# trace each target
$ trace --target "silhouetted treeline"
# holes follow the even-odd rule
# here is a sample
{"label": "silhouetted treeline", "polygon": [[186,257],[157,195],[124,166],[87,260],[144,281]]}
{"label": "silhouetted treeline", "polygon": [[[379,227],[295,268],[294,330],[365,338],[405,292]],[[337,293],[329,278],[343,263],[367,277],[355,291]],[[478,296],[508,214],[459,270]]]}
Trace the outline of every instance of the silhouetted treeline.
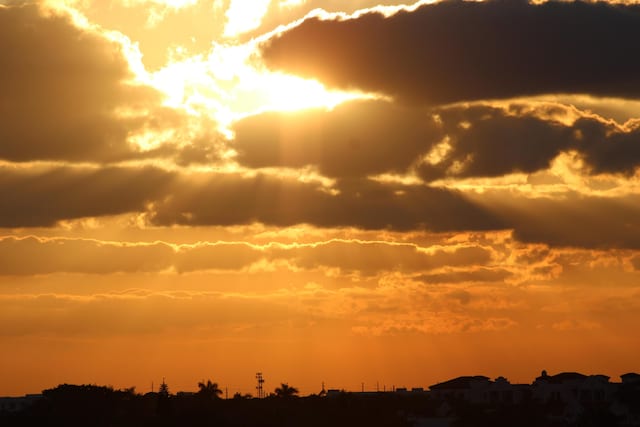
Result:
{"label": "silhouetted treeline", "polygon": [[[587,405],[579,418],[569,421],[562,415],[565,407],[555,402],[543,403],[530,399],[514,404],[474,404],[455,398],[437,399],[426,393],[334,393],[330,396],[318,396],[296,397],[294,387],[279,387],[280,393],[259,400],[240,394],[231,399],[221,399],[219,386],[210,382],[199,384],[200,392],[171,394],[166,386],[158,393],[137,394],[134,389],[116,390],[110,387],[91,385],[62,385],[43,392],[43,396],[27,409],[13,413],[0,413],[0,427],[20,426],[113,427],[217,426],[222,427],[314,427],[326,426],[345,427],[366,426],[405,427],[433,425],[435,419],[445,425],[460,427],[564,427],[568,426],[591,427],[614,427],[623,425],[604,404]],[[622,388],[619,399],[635,410],[640,410],[640,393],[637,388]]]}
{"label": "silhouetted treeline", "polygon": [[406,421],[405,413],[411,407],[410,402],[392,395],[374,399],[363,399],[349,393],[330,398],[317,396],[297,397],[295,387],[280,387],[278,393],[263,399],[256,399],[241,395],[229,400],[219,398],[214,387],[206,387],[198,393],[179,393],[175,395],[159,393],[136,394],[133,389],[115,390],[110,387],[90,385],[69,385],[65,384],[43,392],[43,396],[29,408],[21,412],[0,414],[0,426],[39,426],[90,427],[133,426],[137,427],[154,426],[227,426],[231,427],[306,426],[355,426],[359,425],[382,426],[411,426]]}

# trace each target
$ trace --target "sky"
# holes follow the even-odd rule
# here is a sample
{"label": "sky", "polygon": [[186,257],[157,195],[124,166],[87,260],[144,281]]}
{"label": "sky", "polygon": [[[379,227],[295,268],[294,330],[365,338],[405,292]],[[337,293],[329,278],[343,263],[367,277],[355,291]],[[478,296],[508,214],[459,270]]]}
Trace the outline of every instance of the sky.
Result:
{"label": "sky", "polygon": [[390,2],[367,0],[0,0],[0,373],[0,396],[32,393],[64,383],[113,385],[148,392],[165,378],[171,392],[195,390],[199,381],[210,378],[229,392],[255,393],[255,373],[263,372],[266,391],[286,382],[308,395],[326,388],[351,390],[427,386],[461,375],[505,376],[513,382],[530,382],[544,369],[609,375],[614,382],[625,372],[638,371],[640,302],[640,5],[633,1],[588,2],[515,0]]}

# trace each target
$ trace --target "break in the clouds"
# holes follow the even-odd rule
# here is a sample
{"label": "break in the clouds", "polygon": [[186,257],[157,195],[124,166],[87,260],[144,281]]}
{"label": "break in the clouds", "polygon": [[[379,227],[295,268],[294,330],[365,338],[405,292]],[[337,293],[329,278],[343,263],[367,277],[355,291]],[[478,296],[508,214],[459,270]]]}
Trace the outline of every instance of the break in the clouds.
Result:
{"label": "break in the clouds", "polygon": [[163,68],[179,46],[182,51],[195,55],[206,53],[211,47],[211,41],[221,36],[225,21],[224,13],[220,13],[230,0],[198,0],[176,1],[117,0],[113,1],[89,0],[74,4],[90,19],[105,28],[119,31],[136,41],[144,53],[142,61],[149,70],[155,70]]}
{"label": "break in the clouds", "polygon": [[307,19],[298,26],[271,39],[262,47],[263,58],[271,67],[318,79],[332,86],[384,93],[411,102],[437,104],[468,100],[488,99],[551,93],[577,93],[634,98],[640,97],[640,58],[636,41],[640,36],[640,6],[599,2],[547,2],[537,5],[521,0],[492,0],[483,2],[461,1],[445,1],[431,5],[424,5],[413,11],[401,11],[389,17],[376,13],[365,14],[353,19],[323,20],[319,18]]}

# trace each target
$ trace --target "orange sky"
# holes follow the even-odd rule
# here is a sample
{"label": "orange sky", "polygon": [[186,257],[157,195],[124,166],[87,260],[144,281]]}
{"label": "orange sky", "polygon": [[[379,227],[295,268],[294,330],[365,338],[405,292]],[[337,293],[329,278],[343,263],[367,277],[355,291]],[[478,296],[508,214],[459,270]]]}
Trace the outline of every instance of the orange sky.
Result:
{"label": "orange sky", "polygon": [[[0,267],[0,396],[33,393],[65,382],[105,384],[147,391],[165,377],[171,391],[194,390],[201,379],[211,379],[232,392],[255,393],[255,372],[263,372],[269,392],[284,381],[308,395],[326,388],[425,387],[458,375],[505,376],[513,382],[530,382],[543,370],[609,374],[615,382],[625,372],[638,371],[640,312],[640,59],[635,36],[640,36],[640,7],[629,2],[589,3],[421,2],[413,5],[365,0],[56,0],[0,2]],[[540,22],[564,37],[549,38],[537,29]],[[585,23],[579,30],[566,31],[568,22]]]}

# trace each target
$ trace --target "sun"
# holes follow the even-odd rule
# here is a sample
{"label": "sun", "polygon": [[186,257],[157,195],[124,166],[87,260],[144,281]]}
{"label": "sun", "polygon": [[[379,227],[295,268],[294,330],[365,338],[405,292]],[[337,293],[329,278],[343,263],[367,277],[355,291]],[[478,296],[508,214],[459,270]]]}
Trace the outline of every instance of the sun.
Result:
{"label": "sun", "polygon": [[[234,122],[246,117],[268,111],[292,111],[316,108],[331,109],[349,100],[379,97],[374,94],[352,91],[330,90],[318,81],[269,70],[260,58],[259,47],[271,34],[266,34],[256,39],[240,42],[237,35],[257,27],[267,12],[269,1],[257,0],[249,10],[246,0],[231,0],[225,13],[226,20],[222,40],[211,41],[211,47],[207,53],[192,54],[188,46],[176,44],[168,48],[166,63],[161,67],[149,71],[143,63],[144,53],[139,43],[119,31],[109,30],[91,22],[76,6],[76,0],[47,0],[43,3],[45,10],[70,16],[76,26],[100,35],[122,46],[122,52],[134,77],[132,83],[151,86],[163,94],[165,107],[180,109],[194,116],[206,116],[216,122],[221,132],[232,138],[231,129]],[[129,5],[144,3],[173,10],[189,7],[198,2],[194,0],[127,0]],[[291,7],[303,3],[298,0],[284,0],[279,3],[281,7]]]}
{"label": "sun", "polygon": [[317,81],[280,73],[266,72],[257,72],[252,79],[240,83],[240,88],[247,96],[244,101],[246,109],[260,111],[264,110],[287,111],[292,111],[316,107],[333,108],[338,104],[363,96],[359,93],[327,90],[324,85]]}
{"label": "sun", "polygon": [[166,66],[146,77],[147,82],[165,94],[165,104],[170,107],[183,109],[192,114],[205,114],[213,118],[220,126],[220,131],[227,132],[233,122],[245,117],[267,111],[293,111],[314,108],[331,109],[340,104],[349,100],[375,97],[375,95],[361,92],[330,90],[317,81],[269,70],[256,58],[256,44],[251,42],[244,44],[214,44],[210,53],[205,56],[181,57],[181,50],[177,47],[172,58]]}

